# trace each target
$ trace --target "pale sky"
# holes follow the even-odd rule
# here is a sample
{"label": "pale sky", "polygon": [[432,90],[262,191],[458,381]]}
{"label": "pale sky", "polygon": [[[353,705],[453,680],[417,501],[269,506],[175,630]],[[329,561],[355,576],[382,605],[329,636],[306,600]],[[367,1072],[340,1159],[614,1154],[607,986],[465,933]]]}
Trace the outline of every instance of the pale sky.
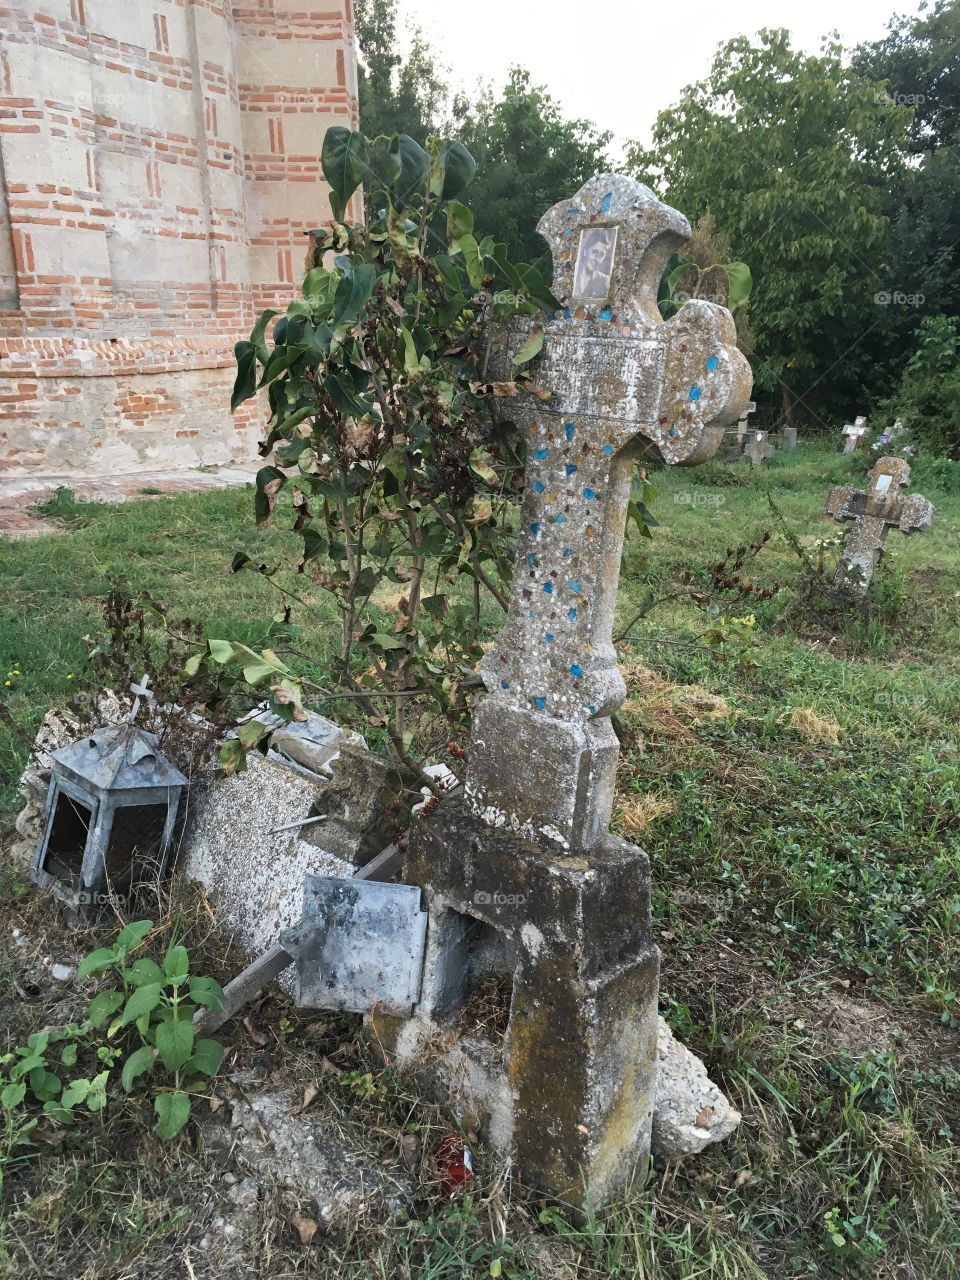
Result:
{"label": "pale sky", "polygon": [[916,13],[919,0],[715,0],[511,0],[482,0],[478,5],[458,6],[447,0],[399,0],[399,12],[421,26],[442,61],[450,68],[452,83],[472,87],[481,77],[501,86],[512,62],[529,68],[536,83],[543,83],[571,117],[583,117],[612,132],[620,143],[636,138],[648,141],[657,111],[676,102],[684,86],[707,75],[716,46],[738,34],[752,35],[762,27],[785,27],[792,32],[794,47],[817,53],[824,35],[837,30],[845,47],[880,37],[894,12]]}

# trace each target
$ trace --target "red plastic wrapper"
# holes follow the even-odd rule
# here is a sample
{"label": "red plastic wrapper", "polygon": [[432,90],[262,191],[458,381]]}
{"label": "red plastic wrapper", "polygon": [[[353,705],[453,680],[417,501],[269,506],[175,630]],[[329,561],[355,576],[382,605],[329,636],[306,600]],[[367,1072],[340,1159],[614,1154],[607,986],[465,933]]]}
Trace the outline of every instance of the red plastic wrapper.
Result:
{"label": "red plastic wrapper", "polygon": [[455,1132],[444,1137],[437,1150],[437,1161],[440,1195],[446,1199],[451,1199],[473,1181],[473,1165],[471,1153],[463,1137]]}

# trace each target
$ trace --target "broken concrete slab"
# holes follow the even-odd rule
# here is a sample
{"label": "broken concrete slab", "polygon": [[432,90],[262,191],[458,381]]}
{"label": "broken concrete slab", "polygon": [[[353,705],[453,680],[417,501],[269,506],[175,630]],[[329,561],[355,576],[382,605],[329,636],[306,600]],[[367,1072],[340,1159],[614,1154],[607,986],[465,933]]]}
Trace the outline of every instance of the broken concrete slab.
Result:
{"label": "broken concrete slab", "polygon": [[280,931],[299,920],[302,908],[303,882],[307,874],[351,877],[355,868],[352,862],[303,839],[299,830],[274,830],[317,812],[318,779],[306,776],[255,752],[249,755],[246,771],[217,781],[190,808],[177,869],[182,875],[201,884],[209,896],[220,925],[242,947],[253,952],[266,951],[275,941]]}
{"label": "broken concrete slab", "polygon": [[314,1109],[302,1113],[299,1098],[292,1088],[277,1088],[264,1091],[254,1077],[226,1086],[227,1102],[214,1114],[200,1118],[200,1132],[207,1153],[236,1162],[261,1186],[269,1182],[314,1202],[316,1218],[323,1229],[334,1226],[341,1220],[370,1212],[380,1219],[401,1210],[414,1195],[414,1184],[403,1164],[388,1165],[371,1147],[370,1141],[338,1113],[335,1125],[329,1112],[318,1103]]}
{"label": "broken concrete slab", "polygon": [[651,1146],[655,1159],[660,1162],[698,1153],[708,1146],[729,1136],[743,1119],[715,1083],[710,1080],[704,1063],[677,1039],[663,1018],[659,1016],[657,1030],[657,1078]]}

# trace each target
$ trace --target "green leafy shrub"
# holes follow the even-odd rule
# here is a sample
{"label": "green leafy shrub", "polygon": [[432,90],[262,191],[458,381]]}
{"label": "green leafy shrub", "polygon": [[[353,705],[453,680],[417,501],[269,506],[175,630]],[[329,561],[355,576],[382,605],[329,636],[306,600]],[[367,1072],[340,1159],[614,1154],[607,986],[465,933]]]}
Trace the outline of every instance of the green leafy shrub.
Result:
{"label": "green leafy shrub", "polygon": [[907,363],[896,393],[879,404],[878,415],[882,423],[889,428],[897,419],[902,422],[912,443],[922,446],[934,453],[960,459],[960,317],[928,316],[923,319],[918,330],[916,349]]}
{"label": "green leafy shrub", "polygon": [[109,977],[113,983],[92,998],[85,1021],[31,1033],[25,1044],[0,1057],[0,1109],[6,1153],[28,1142],[42,1115],[58,1125],[71,1125],[77,1111],[102,1112],[111,1096],[127,1095],[149,1082],[157,1118],[155,1132],[163,1139],[173,1138],[189,1120],[192,1096],[219,1070],[224,1050],[216,1040],[196,1037],[192,1018],[201,1006],[217,1012],[223,1007],[223,991],[214,979],[189,974],[189,954],[183,946],[170,944],[161,963],[140,951],[154,922],[142,919],[123,926],[113,946],[96,949],[83,960],[77,971],[77,980],[93,976]]}
{"label": "green leafy shrub", "polygon": [[[509,261],[504,244],[473,235],[474,215],[458,198],[473,176],[476,162],[461,143],[431,137],[425,149],[405,134],[374,138],[332,127],[323,139],[322,166],[331,188],[333,226],[315,231],[315,261],[285,316],[264,312],[247,341],[238,344],[233,408],[266,389],[271,417],[261,453],[274,456],[256,477],[256,520],[268,520],[285,491],[301,550],[294,570],[335,599],[342,620],[339,652],[323,694],[350,697],[373,725],[384,728],[399,759],[414,768],[416,727],[409,712],[411,697],[420,696],[456,725],[465,723],[476,687],[481,609],[506,608],[513,557],[513,509],[521,493],[525,450],[493,411],[524,388],[548,397],[525,375],[524,366],[542,349],[543,325],[532,324],[509,381],[491,381],[488,369],[491,323],[560,306],[537,269]],[[306,686],[279,656],[216,640],[187,666],[188,677],[228,667],[272,691],[274,709],[287,719],[296,714]],[[228,770],[238,767],[265,729],[254,722],[228,743],[221,761]],[[346,222],[348,204],[363,182],[366,189],[366,222]],[[238,554],[233,570],[278,571]]]}

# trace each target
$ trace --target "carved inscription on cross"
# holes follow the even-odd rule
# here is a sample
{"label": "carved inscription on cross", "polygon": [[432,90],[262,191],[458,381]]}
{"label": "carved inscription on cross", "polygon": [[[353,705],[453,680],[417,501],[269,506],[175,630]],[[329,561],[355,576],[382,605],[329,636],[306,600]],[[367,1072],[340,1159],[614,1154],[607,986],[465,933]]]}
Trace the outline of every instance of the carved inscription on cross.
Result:
{"label": "carved inscription on cross", "polygon": [[907,535],[930,529],[934,514],[933,504],[919,494],[904,496],[902,492],[910,482],[910,467],[903,458],[883,457],[871,469],[866,490],[858,490],[852,485],[835,487],[828,495],[825,511],[839,522],[855,522],[846,539],[834,582],[835,588],[842,594],[859,599],[866,596],[875,570],[881,558],[888,529],[895,527]]}
{"label": "carved inscription on cross", "polygon": [[[557,850],[590,851],[609,824],[618,746],[609,718],[626,696],[612,644],[612,626],[633,469],[639,460],[694,464],[711,456],[750,400],[751,378],[728,310],[702,301],[689,301],[673,319],[662,322],[655,299],[665,262],[690,236],[687,219],[658,200],[649,189],[625,177],[601,174],[543,216],[538,228],[550,245],[554,263],[553,292],[567,304],[547,320],[537,379],[554,393],[551,401],[511,401],[511,414],[526,440],[527,460],[518,552],[508,620],[480,669],[489,694],[475,714],[466,791],[470,803],[485,820]],[[510,358],[527,336],[517,325],[496,335],[493,365],[501,376],[509,376]]]}

